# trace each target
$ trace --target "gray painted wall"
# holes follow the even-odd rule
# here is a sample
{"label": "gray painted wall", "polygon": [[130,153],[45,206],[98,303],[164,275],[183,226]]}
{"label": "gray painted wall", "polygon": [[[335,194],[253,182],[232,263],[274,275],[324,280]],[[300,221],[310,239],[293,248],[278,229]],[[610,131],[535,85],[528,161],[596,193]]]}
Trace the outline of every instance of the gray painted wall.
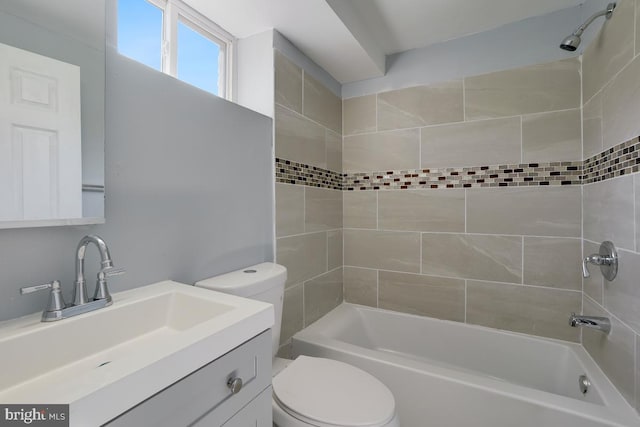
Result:
{"label": "gray painted wall", "polygon": [[[19,296],[18,287],[58,279],[62,281],[66,296],[70,295],[74,273],[74,252],[78,241],[84,234],[97,233],[109,243],[115,266],[127,268],[127,275],[110,278],[110,289],[115,292],[167,279],[190,283],[203,278],[273,258],[272,120],[268,118],[199,90],[123,57],[108,48],[107,55],[106,139],[106,224],[98,226],[0,230],[0,321],[43,310],[47,297],[46,293]],[[87,257],[87,279],[91,293],[98,263],[97,250],[90,248]]]}
{"label": "gray painted wall", "polygon": [[[342,84],[342,95],[343,99],[390,90],[451,80],[497,71],[553,61],[580,55],[581,50],[571,53],[559,49],[560,42],[574,30],[594,11],[604,7],[601,0],[591,0],[579,6],[505,25],[496,29],[456,39],[419,49],[415,49],[387,56],[387,73],[383,77]],[[602,24],[602,19],[596,22],[585,34],[581,49],[588,45]]]}

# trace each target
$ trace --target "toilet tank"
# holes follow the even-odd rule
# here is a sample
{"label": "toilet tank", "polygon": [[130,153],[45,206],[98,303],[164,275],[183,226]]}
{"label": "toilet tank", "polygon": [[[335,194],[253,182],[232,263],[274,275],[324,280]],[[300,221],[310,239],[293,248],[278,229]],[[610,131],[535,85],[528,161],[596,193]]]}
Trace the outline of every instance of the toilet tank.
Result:
{"label": "toilet tank", "polygon": [[273,356],[277,353],[279,345],[282,317],[284,287],[287,275],[286,267],[273,263],[266,262],[196,282],[195,286],[238,296],[274,304],[275,320],[272,330],[273,346]]}

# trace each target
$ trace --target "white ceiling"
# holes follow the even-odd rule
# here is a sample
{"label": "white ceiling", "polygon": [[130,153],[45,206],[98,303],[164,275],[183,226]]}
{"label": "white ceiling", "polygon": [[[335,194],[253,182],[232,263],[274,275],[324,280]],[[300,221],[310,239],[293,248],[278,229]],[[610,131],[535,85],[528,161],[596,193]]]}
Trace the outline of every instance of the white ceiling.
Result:
{"label": "white ceiling", "polygon": [[192,7],[210,18],[238,38],[242,38],[274,28],[341,83],[378,77],[384,74],[384,55],[427,46],[440,42],[496,28],[502,25],[545,14],[581,4],[584,0],[267,0],[186,0]]}

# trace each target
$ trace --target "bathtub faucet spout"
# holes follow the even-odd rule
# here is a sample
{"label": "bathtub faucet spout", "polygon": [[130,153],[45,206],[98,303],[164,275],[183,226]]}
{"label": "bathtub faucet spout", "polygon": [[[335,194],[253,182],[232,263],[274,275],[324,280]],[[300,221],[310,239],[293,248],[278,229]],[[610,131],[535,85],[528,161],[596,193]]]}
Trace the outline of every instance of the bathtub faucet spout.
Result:
{"label": "bathtub faucet spout", "polygon": [[609,334],[611,327],[610,320],[606,317],[578,315],[572,312],[569,318],[569,325],[572,327],[586,327],[598,330],[604,332],[605,334]]}

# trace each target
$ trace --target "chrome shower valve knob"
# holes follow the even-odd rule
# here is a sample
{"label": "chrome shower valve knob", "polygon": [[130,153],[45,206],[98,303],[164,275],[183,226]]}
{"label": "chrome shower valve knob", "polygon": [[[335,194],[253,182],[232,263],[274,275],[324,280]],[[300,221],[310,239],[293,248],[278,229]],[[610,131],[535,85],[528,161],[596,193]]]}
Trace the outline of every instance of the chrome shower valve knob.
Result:
{"label": "chrome shower valve knob", "polygon": [[617,274],[618,266],[618,257],[617,252],[613,243],[609,241],[606,241],[601,244],[598,254],[589,255],[583,259],[582,265],[583,275],[584,279],[590,277],[590,273],[588,269],[588,264],[592,264],[600,266],[601,273],[606,280],[610,281],[614,280]]}

